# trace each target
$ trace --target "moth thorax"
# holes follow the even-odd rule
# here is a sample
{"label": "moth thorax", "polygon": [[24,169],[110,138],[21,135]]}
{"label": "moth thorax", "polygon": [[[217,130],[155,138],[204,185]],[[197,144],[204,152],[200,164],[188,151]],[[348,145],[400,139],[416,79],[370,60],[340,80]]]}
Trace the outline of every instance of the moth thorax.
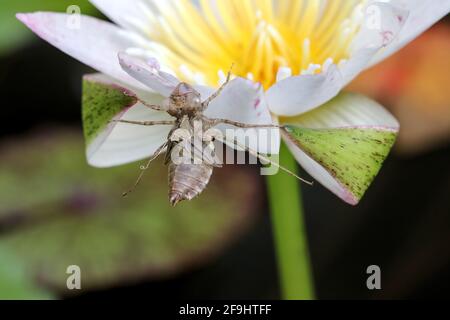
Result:
{"label": "moth thorax", "polygon": [[168,99],[168,113],[171,115],[176,117],[184,115],[193,115],[198,112],[202,111],[203,108],[200,93],[194,89],[191,85],[184,83],[180,83],[175,89],[171,95]]}

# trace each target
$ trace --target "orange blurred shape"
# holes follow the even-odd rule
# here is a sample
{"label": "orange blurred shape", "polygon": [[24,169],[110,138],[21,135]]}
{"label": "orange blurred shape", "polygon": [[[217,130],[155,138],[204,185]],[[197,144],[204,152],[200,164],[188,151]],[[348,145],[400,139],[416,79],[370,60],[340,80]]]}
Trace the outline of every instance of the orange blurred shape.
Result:
{"label": "orange blurred shape", "polygon": [[397,151],[409,154],[414,154],[431,150],[450,142],[450,26],[444,23],[440,23],[428,31],[403,50],[379,65],[365,72],[349,86],[349,90],[365,93],[383,104],[395,114],[402,126],[397,146]]}

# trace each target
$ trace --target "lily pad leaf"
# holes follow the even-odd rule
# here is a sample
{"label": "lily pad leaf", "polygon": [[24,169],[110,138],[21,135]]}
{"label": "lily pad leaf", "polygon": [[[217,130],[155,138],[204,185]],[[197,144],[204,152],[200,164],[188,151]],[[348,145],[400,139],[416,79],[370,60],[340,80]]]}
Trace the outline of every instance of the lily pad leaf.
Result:
{"label": "lily pad leaf", "polygon": [[48,292],[39,287],[34,283],[32,278],[27,275],[23,262],[19,260],[10,252],[4,248],[0,247],[0,300],[36,300],[53,299],[52,295]]}
{"label": "lily pad leaf", "polygon": [[[0,148],[0,189],[5,191],[0,194],[0,246],[13,253],[26,267],[26,273],[41,286],[63,296],[70,295],[143,281],[171,277],[203,265],[218,256],[254,222],[260,207],[262,188],[257,175],[240,166],[217,169],[207,190],[195,201],[184,203],[175,208],[171,207],[168,198],[167,168],[162,158],[154,162],[138,188],[125,199],[120,195],[134,183],[140,171],[138,164],[102,170],[90,167],[84,160],[82,134],[59,130],[36,135],[29,139],[24,139]],[[66,286],[68,266],[77,265],[81,270],[81,291],[69,291]],[[243,190],[241,185],[252,186]]]}

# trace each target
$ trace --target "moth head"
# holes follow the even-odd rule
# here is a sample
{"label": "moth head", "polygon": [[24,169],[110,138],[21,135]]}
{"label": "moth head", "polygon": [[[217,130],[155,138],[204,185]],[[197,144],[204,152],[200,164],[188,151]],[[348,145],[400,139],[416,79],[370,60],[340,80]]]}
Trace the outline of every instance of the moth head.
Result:
{"label": "moth head", "polygon": [[169,113],[178,114],[176,115],[183,114],[193,113],[202,110],[202,105],[201,96],[199,92],[195,90],[192,86],[186,83],[180,83],[174,90],[169,98],[170,105],[169,106]]}

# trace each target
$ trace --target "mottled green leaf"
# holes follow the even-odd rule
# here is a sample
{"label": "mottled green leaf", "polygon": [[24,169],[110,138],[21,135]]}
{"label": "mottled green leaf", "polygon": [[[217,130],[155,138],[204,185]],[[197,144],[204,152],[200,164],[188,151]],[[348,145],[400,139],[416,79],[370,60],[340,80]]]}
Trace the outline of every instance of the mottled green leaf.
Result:
{"label": "mottled green leaf", "polygon": [[83,88],[82,111],[85,139],[88,144],[100,134],[106,128],[108,124],[113,118],[115,116],[129,107],[137,103],[137,98],[127,93],[121,88],[91,80],[87,75],[83,81]]}
{"label": "mottled green leaf", "polygon": [[388,155],[396,139],[396,132],[385,130],[370,128],[347,128],[325,129],[310,129],[292,125],[288,125],[286,130],[290,139],[304,152],[323,167],[346,188],[349,190],[356,199],[360,200],[378,173],[384,161]]}
{"label": "mottled green leaf", "polygon": [[167,200],[167,169],[161,160],[153,163],[139,188],[126,199],[120,195],[133,184],[139,172],[139,165],[132,165],[104,170],[89,167],[85,160],[82,137],[76,134],[59,131],[37,136],[33,139],[16,141],[13,147],[1,147],[0,173],[0,243],[26,264],[28,274],[45,286],[66,293],[66,268],[70,265],[81,266],[83,290],[92,290],[139,280],[166,277],[185,271],[221,253],[226,246],[243,232],[255,216],[258,205],[258,193],[261,189],[255,176],[242,167],[217,169],[208,190],[197,199],[172,208]]}
{"label": "mottled green leaf", "polygon": [[9,252],[0,246],[0,300],[26,300],[49,299],[53,298],[51,294],[38,287],[33,283],[33,279],[29,277],[26,272],[22,261],[18,260],[14,255]]}

